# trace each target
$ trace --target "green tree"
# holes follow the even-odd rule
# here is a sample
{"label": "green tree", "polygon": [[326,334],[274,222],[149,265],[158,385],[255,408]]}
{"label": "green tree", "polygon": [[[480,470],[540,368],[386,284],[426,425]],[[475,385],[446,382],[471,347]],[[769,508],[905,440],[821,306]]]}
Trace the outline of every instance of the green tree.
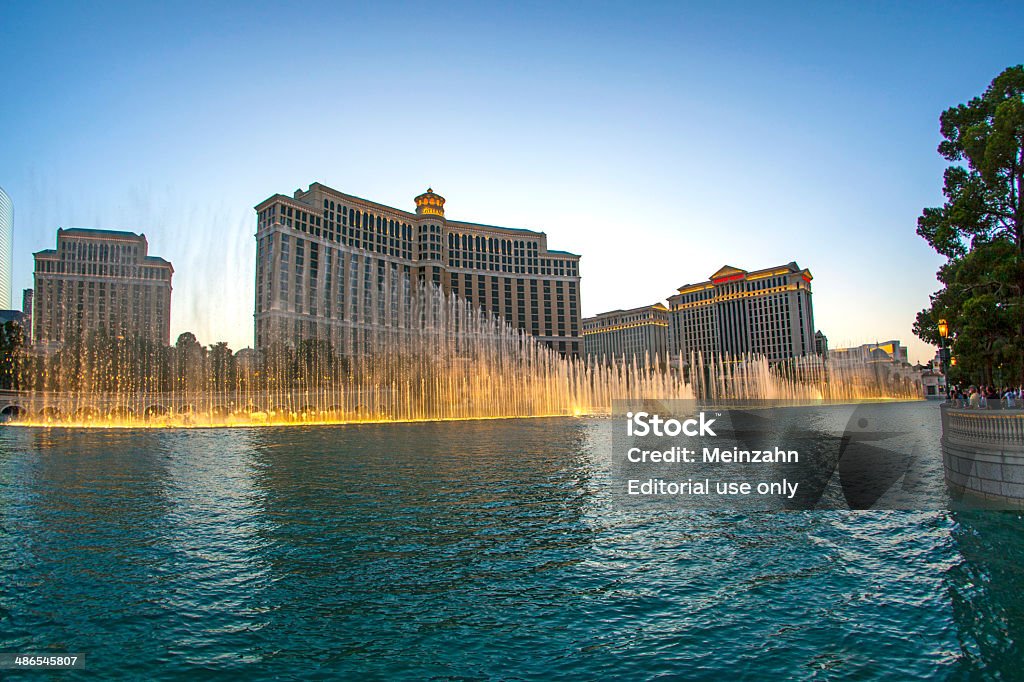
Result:
{"label": "green tree", "polygon": [[964,374],[991,383],[996,368],[1003,367],[1002,376],[1017,376],[1024,382],[1024,199],[1024,66],[1018,64],[1000,73],[982,95],[942,113],[939,127],[943,138],[937,151],[952,164],[945,170],[943,192],[947,200],[942,207],[923,209],[916,232],[947,260],[936,275],[944,287],[931,297],[931,306],[918,314],[913,332],[925,341],[939,344],[937,321],[943,318],[949,321],[954,353]]}
{"label": "green tree", "polygon": [[209,362],[211,370],[211,380],[213,390],[222,392],[234,388],[236,376],[236,364],[234,355],[227,342],[218,342],[209,347]]}
{"label": "green tree", "polygon": [[198,341],[192,332],[184,332],[177,338],[174,349],[174,382],[175,390],[181,394],[194,395],[207,389],[204,384],[206,357],[206,350]]}

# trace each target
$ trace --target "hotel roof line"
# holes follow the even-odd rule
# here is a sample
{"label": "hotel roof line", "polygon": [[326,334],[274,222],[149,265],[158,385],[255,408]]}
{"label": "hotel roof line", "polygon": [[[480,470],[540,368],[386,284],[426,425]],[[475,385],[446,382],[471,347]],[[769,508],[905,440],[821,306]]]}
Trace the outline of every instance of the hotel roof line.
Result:
{"label": "hotel roof line", "polygon": [[[373,208],[387,210],[414,220],[423,218],[415,213],[353,195],[342,192],[319,182],[312,182],[307,190],[296,190],[304,194],[318,188],[353,202],[360,203]],[[483,228],[519,234],[542,236],[547,237],[547,232],[520,228],[506,227],[453,219],[445,217],[445,222],[451,225],[459,226],[460,225],[472,228]],[[291,202],[303,205],[309,211],[309,204],[303,204],[294,197],[276,193],[254,206],[254,209],[258,211],[273,201],[284,199]],[[562,255],[581,257],[573,252],[550,249],[546,252]]]}
{"label": "hotel roof line", "polygon": [[140,238],[146,238],[145,233],[136,233],[125,230],[116,230],[92,228],[74,227],[67,228],[59,227],[58,231],[66,234],[92,236],[104,236],[136,239]]}
{"label": "hotel roof line", "polygon": [[769,276],[784,274],[804,274],[809,282],[812,276],[808,268],[800,268],[796,261],[792,261],[782,266],[776,266],[758,270],[748,271],[728,265],[722,267],[703,282],[685,284],[677,288],[678,292],[683,293],[687,290],[703,288],[715,284],[719,280],[726,277],[740,279],[758,279]]}
{"label": "hotel roof line", "polygon": [[[148,240],[145,233],[136,233],[125,230],[119,230],[84,228],[79,227],[67,228],[58,227],[58,235],[63,235],[120,239],[136,241],[140,238],[145,241],[148,249]],[[161,257],[146,255],[143,260],[154,264],[158,263],[170,266],[173,273],[173,266],[171,262]],[[33,252],[33,256],[57,256],[57,250],[48,248]]]}
{"label": "hotel roof line", "polygon": [[593,319],[604,316],[609,315],[624,314],[642,311],[653,308],[663,310],[666,312],[670,311],[663,302],[659,301],[653,304],[635,307],[636,308],[624,309],[617,309],[599,313],[584,319]]}

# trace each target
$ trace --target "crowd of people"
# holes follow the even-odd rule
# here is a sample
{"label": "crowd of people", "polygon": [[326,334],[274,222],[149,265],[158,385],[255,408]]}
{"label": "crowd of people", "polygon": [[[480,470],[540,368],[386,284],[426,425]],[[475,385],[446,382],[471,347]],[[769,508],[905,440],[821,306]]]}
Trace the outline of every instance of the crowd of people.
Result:
{"label": "crowd of people", "polygon": [[1006,387],[1000,388],[990,385],[984,385],[978,386],[972,385],[965,387],[954,385],[950,387],[947,401],[957,407],[961,407],[981,409],[1024,409],[1024,387]]}

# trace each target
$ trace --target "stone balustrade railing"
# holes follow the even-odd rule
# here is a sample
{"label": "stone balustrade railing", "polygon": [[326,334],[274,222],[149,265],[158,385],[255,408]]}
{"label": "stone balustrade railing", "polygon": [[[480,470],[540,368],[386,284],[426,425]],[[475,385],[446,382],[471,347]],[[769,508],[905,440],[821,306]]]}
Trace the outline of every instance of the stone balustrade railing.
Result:
{"label": "stone balustrade railing", "polygon": [[977,442],[982,441],[995,444],[1017,445],[1024,449],[1024,409],[976,409],[942,406],[942,415],[943,435],[969,442]]}
{"label": "stone balustrade railing", "polygon": [[972,409],[943,405],[941,409],[943,458],[947,482],[954,491],[987,499],[1001,506],[1024,508],[1024,409]]}

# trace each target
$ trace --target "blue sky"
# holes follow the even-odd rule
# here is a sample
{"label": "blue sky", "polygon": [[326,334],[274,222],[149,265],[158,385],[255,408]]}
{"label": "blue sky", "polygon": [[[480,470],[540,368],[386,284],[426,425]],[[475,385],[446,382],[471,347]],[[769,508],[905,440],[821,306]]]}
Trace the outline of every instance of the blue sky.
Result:
{"label": "blue sky", "polygon": [[32,252],[53,246],[58,225],[131,230],[147,234],[153,252],[175,264],[171,335],[193,330],[205,344],[225,339],[236,349],[252,343],[255,203],[315,182],[405,209],[429,185],[446,197],[452,218],[546,231],[551,247],[581,253],[583,314],[664,301],[680,285],[705,279],[724,263],[751,270],[794,260],[814,273],[815,322],[837,346],[898,337],[911,346],[911,360],[926,359],[933,353],[909,331],[915,314],[927,304],[940,260],[914,232],[922,207],[941,204],[942,159],[937,155],[939,112],[978,94],[1004,67],[1023,62],[1024,4],[798,3],[689,5],[681,3],[517,3],[363,3],[322,8],[315,4],[162,4],[8,3],[0,17],[0,65],[5,92],[0,114],[0,182],[15,203],[15,289],[31,286]]}

